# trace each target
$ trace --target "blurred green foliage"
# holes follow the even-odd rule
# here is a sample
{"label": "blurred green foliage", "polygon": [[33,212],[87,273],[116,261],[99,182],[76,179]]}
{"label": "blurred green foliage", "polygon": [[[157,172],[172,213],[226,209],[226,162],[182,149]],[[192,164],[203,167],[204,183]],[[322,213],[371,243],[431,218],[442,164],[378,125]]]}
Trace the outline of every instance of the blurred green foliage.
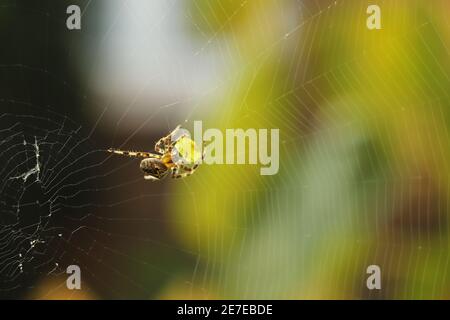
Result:
{"label": "blurred green foliage", "polygon": [[[235,55],[223,93],[207,120],[199,113],[194,118],[204,120],[205,126],[223,128],[281,128],[280,172],[276,176],[264,177],[258,175],[258,168],[250,166],[204,166],[185,183],[174,186],[184,196],[172,203],[173,216],[189,225],[173,226],[181,245],[199,254],[199,265],[193,280],[194,291],[206,292],[209,297],[238,298],[448,298],[448,277],[449,117],[449,62],[450,32],[447,27],[448,1],[377,1],[382,11],[382,30],[371,31],[366,28],[366,8],[372,1],[192,1],[190,9],[196,29],[207,40],[221,42],[223,52],[231,51]],[[369,264],[380,265],[383,277],[383,291],[373,293],[365,287],[366,269]]]}

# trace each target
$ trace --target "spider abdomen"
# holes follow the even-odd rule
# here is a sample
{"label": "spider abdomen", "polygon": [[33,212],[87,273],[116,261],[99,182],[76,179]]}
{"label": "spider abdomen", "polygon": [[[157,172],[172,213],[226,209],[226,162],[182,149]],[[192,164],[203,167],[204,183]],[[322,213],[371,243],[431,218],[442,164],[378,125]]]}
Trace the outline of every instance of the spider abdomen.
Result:
{"label": "spider abdomen", "polygon": [[166,165],[160,160],[162,159],[154,158],[146,158],[141,161],[140,165],[140,169],[144,172],[145,176],[143,176],[147,179],[152,180],[157,180],[161,179],[168,173],[168,169]]}

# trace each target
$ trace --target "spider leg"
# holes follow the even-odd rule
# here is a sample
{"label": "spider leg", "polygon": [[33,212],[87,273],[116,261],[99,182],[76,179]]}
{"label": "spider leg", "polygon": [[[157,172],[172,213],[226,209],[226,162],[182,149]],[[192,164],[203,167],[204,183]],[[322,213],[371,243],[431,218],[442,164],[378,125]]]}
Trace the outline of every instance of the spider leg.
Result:
{"label": "spider leg", "polygon": [[156,143],[154,148],[156,152],[161,153],[159,154],[163,154],[165,153],[166,145],[169,145],[170,143],[170,137],[166,137],[159,139],[157,143]]}
{"label": "spider leg", "polygon": [[173,131],[172,129],[172,133],[171,131],[167,136],[168,137],[173,135],[176,131],[180,129],[181,125],[178,125]]}
{"label": "spider leg", "polygon": [[[172,137],[176,131],[180,129],[181,125],[179,125],[166,136],[158,140],[158,141],[155,145],[155,151],[159,153],[163,154],[167,152],[171,152],[172,150],[173,144],[177,141],[172,141]],[[185,137],[185,134],[181,135]]]}
{"label": "spider leg", "polygon": [[179,167],[173,167],[171,173],[172,178],[175,179],[183,178],[191,175],[194,173],[198,166],[199,165],[195,165],[193,168]]}
{"label": "spider leg", "polygon": [[155,154],[147,152],[133,151],[128,151],[113,149],[111,148],[107,150],[108,152],[120,155],[123,155],[131,157],[146,158],[160,158],[160,155]]}
{"label": "spider leg", "polygon": [[179,179],[184,177],[183,175],[179,173],[179,169],[177,167],[173,167],[171,170],[171,177],[174,179]]}

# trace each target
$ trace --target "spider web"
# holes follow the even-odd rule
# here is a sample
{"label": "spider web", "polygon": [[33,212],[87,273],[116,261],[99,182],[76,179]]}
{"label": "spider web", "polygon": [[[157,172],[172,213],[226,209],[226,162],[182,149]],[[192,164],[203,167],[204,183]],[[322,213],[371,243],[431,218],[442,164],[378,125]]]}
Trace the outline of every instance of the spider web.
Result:
{"label": "spider web", "polygon": [[[138,170],[128,170],[135,173],[135,178],[123,180],[123,169],[136,169],[136,162],[128,159],[121,160],[110,156],[106,151],[93,144],[95,127],[89,132],[66,116],[30,104],[3,100],[3,107],[10,105],[15,113],[3,113],[1,117],[1,138],[3,167],[1,173],[2,177],[1,202],[2,213],[1,220],[1,268],[2,272],[1,291],[5,296],[33,289],[36,279],[40,277],[54,277],[58,279],[65,274],[67,265],[76,264],[80,266],[86,279],[96,283],[103,283],[103,278],[112,277],[127,283],[116,285],[121,288],[132,286],[136,296],[150,296],[150,291],[113,265],[108,263],[111,255],[134,265],[149,266],[159,275],[171,274],[151,263],[151,258],[140,259],[133,258],[119,248],[125,243],[141,249],[146,248],[149,253],[161,250],[167,255],[176,251],[176,257],[189,256],[195,254],[147,235],[154,228],[148,228],[149,223],[160,227],[162,218],[158,217],[159,201],[173,195],[164,193],[162,188],[157,186],[150,192],[145,192],[142,175]],[[128,297],[113,287],[105,286],[104,290],[112,297]],[[134,207],[135,211],[124,217],[123,213]],[[66,285],[64,281],[55,285],[53,289]],[[120,184],[110,182],[124,180]],[[138,207],[150,208],[144,211]]]}
{"label": "spider web", "polygon": [[[34,75],[44,80],[50,95],[52,90],[63,90],[71,98],[97,108],[93,122],[71,114],[69,106],[60,111],[56,105],[38,104],[23,91],[0,95],[2,114],[0,118],[1,169],[0,292],[5,297],[24,297],[42,281],[55,278],[39,297],[47,297],[65,285],[66,267],[73,263],[81,266],[83,281],[92,297],[131,298],[158,297],[161,289],[172,281],[184,290],[183,297],[281,298],[312,297],[441,297],[448,289],[447,181],[438,172],[445,172],[448,146],[447,118],[448,80],[446,65],[435,57],[435,51],[448,59],[448,50],[433,22],[418,16],[412,33],[393,38],[391,46],[374,59],[399,61],[398,56],[404,56],[403,65],[393,66],[402,75],[385,84],[389,77],[382,71],[373,72],[374,78],[366,79],[360,70],[367,68],[368,43],[355,42],[363,48],[339,61],[320,64],[314,53],[326,40],[326,31],[319,26],[331,20],[337,33],[350,32],[348,25],[336,23],[337,19],[365,18],[364,4],[352,8],[352,1],[294,1],[285,7],[280,1],[271,13],[289,20],[292,11],[302,17],[272,35],[268,29],[272,18],[262,13],[254,27],[256,33],[266,33],[267,39],[250,60],[232,39],[236,35],[231,26],[249,4],[244,0],[226,18],[199,16],[211,33],[192,23],[202,38],[191,54],[201,57],[217,47],[222,60],[230,61],[230,71],[210,89],[197,96],[176,97],[155,105],[131,127],[126,124],[136,111],[135,103],[147,89],[147,83],[130,95],[130,102],[119,114],[113,111],[113,98],[100,106],[86,89],[54,75],[49,59],[42,68],[26,64],[25,52],[19,52],[17,62],[0,65],[5,77],[11,74]],[[259,177],[256,169],[247,167],[204,167],[187,180],[151,184],[144,182],[136,160],[113,157],[104,151],[110,147],[148,150],[158,138],[166,134],[182,120],[202,119],[202,105],[215,95],[238,108],[224,108],[207,119],[213,125],[220,118],[222,125],[246,124],[250,117],[259,127],[282,128],[281,172],[275,177]],[[50,8],[23,9],[15,0],[1,7],[6,11],[31,12],[56,29],[65,20],[64,11]],[[268,89],[260,104],[268,109],[264,112],[246,99],[262,69],[269,60],[275,65],[267,77]],[[371,264],[379,264],[388,284],[381,294],[365,291],[365,268]],[[420,80],[416,56],[433,80],[429,85]],[[120,9],[117,17],[100,38],[114,37],[115,24],[121,17]],[[152,28],[170,17],[179,2],[174,1],[167,5],[169,10]],[[141,16],[125,0],[122,5],[139,21]],[[401,144],[413,148],[417,142],[416,153],[396,151]],[[88,1],[81,5],[86,16],[94,4]],[[424,37],[431,34],[437,39],[432,49]],[[337,38],[326,46],[340,53]],[[351,39],[366,38],[361,30],[354,30]],[[378,88],[387,95],[368,100]],[[424,122],[419,121],[423,110],[430,110]],[[408,106],[418,101],[418,111]],[[195,21],[188,10],[185,19]],[[235,93],[243,89],[245,99]],[[413,82],[402,87],[401,80]],[[407,43],[400,50],[396,43]],[[391,119],[400,119],[395,127]],[[381,106],[392,106],[387,112]]]}

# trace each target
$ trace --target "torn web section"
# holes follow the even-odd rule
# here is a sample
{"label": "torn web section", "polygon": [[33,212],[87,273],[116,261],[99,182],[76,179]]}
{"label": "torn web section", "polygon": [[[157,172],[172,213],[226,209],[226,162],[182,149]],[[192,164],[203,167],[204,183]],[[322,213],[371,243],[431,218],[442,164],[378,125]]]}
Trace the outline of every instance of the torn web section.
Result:
{"label": "torn web section", "polygon": [[80,220],[89,214],[90,193],[83,191],[92,189],[92,169],[100,162],[99,151],[90,145],[90,140],[82,136],[82,128],[67,118],[49,111],[23,107],[15,104],[13,113],[3,113],[0,117],[0,244],[0,296],[12,297],[34,285],[36,279],[46,276],[66,272],[61,266],[77,259],[75,255],[67,253],[74,230],[80,227]]}

